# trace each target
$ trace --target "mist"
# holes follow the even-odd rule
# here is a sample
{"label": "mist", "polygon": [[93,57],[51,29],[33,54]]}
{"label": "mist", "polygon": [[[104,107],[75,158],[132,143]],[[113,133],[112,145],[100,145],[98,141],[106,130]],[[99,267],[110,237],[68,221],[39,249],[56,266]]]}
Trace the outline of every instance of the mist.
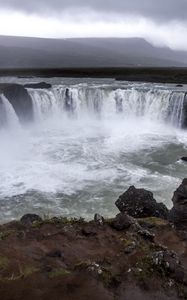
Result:
{"label": "mist", "polygon": [[[113,201],[121,190],[133,184],[153,190],[157,199],[171,206],[171,191],[180,181],[180,176],[184,176],[186,171],[185,165],[181,165],[174,161],[176,148],[181,154],[187,142],[185,134],[182,129],[183,123],[184,104],[186,100],[186,92],[174,86],[146,84],[124,83],[113,83],[109,80],[98,80],[68,79],[62,82],[54,78],[51,89],[36,89],[28,88],[27,93],[31,96],[34,115],[31,122],[26,122],[20,118],[21,112],[16,110],[17,106],[13,107],[9,99],[2,95],[0,96],[7,117],[4,129],[0,131],[0,137],[3,145],[0,150],[0,192],[0,200],[2,204],[0,215],[4,221],[31,210],[34,206],[37,213],[50,211],[54,215],[62,214],[68,216],[82,216],[89,219],[98,209],[103,215],[112,216],[115,212]],[[171,176],[169,167],[171,163],[175,174]],[[159,163],[151,164],[150,161],[156,162],[159,154]],[[15,207],[15,201],[18,201],[19,205]],[[167,155],[169,148],[172,155]],[[24,83],[27,79],[19,79]]]}
{"label": "mist", "polygon": [[44,1],[32,1],[28,2],[18,1],[1,1],[0,6],[0,35],[6,35],[36,37],[53,38],[94,37],[139,37],[144,38],[154,45],[161,46],[167,46],[173,49],[183,50],[187,50],[187,43],[186,36],[187,28],[186,15],[187,5],[186,1],[158,1],[155,3],[145,0],[140,2],[136,0],[132,1],[114,1],[107,1],[107,6],[105,1],[57,1]]}

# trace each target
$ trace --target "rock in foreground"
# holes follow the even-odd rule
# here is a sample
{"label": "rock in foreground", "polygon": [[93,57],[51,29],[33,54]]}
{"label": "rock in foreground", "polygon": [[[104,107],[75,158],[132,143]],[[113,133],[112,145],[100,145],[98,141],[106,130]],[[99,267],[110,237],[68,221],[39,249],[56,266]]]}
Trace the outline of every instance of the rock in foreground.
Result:
{"label": "rock in foreground", "polygon": [[133,218],[129,216],[125,213],[121,213],[117,215],[111,223],[111,226],[115,229],[119,231],[120,231],[130,228],[133,224],[134,226],[135,222]]}
{"label": "rock in foreground", "polygon": [[181,157],[181,160],[185,162],[187,162],[187,157]]}
{"label": "rock in foreground", "polygon": [[177,189],[174,193],[172,200],[173,204],[173,207],[170,213],[170,221],[174,224],[177,229],[186,230],[187,230],[187,178],[183,180],[182,183]]}
{"label": "rock in foreground", "polygon": [[157,203],[153,196],[153,193],[144,189],[137,189],[133,186],[131,186],[125,193],[120,196],[116,203],[117,208],[122,212],[126,212],[129,215],[135,218],[157,217],[159,218],[166,219],[168,218],[168,210],[166,206],[162,203]]}
{"label": "rock in foreground", "polygon": [[187,240],[185,232],[176,229],[187,230],[187,179],[184,179],[181,185],[174,194],[173,200],[174,206],[170,213],[170,219],[175,224],[175,229],[167,219],[169,210],[162,204],[158,204],[154,198],[152,193],[143,189],[138,189],[131,187],[119,198],[116,204],[122,212],[114,218],[108,220],[96,213],[93,221],[87,222],[83,219],[73,219],[61,218],[43,219],[34,214],[24,215],[19,222],[13,222],[0,226],[0,299],[5,300],[62,300],[124,300],[128,299],[135,300],[172,300],[187,299]]}
{"label": "rock in foreground", "polygon": [[34,224],[34,222],[40,222],[42,221],[41,217],[35,214],[27,214],[25,215],[20,219],[20,223],[25,226],[32,226],[30,225]]}

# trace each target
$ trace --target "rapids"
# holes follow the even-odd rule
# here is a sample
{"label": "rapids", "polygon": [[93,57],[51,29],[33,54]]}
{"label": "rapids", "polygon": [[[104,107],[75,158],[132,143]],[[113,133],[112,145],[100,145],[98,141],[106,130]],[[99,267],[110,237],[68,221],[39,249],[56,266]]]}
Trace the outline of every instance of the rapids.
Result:
{"label": "rapids", "polygon": [[21,124],[13,108],[6,97],[1,93],[0,98],[0,125],[4,119],[5,126],[1,126],[0,133],[1,146],[0,151],[0,221],[4,222],[19,217],[25,213],[32,212],[40,214],[75,216],[90,218],[97,212],[108,217],[112,216],[116,211],[114,203],[118,196],[122,193],[131,185],[146,188],[154,192],[155,198],[170,207],[172,194],[175,189],[186,175],[186,164],[180,161],[180,156],[187,156],[187,132],[183,129],[184,113],[184,107],[186,99],[186,90],[170,85],[140,84],[121,82],[95,82],[91,81],[77,82],[72,79],[54,83],[51,89],[27,89],[32,99],[34,115],[33,122],[26,124]]}

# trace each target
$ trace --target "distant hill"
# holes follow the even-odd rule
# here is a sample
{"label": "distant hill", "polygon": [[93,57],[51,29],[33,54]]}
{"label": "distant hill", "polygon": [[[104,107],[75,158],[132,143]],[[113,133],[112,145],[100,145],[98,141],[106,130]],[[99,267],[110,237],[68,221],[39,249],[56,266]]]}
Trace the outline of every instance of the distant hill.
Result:
{"label": "distant hill", "polygon": [[168,48],[163,48],[155,47],[143,39],[139,38],[87,38],[65,39],[46,39],[38,38],[16,37],[0,36],[0,68],[54,68],[99,67],[134,67],[138,66],[165,67],[183,67],[187,66],[187,52],[181,51],[175,51]]}

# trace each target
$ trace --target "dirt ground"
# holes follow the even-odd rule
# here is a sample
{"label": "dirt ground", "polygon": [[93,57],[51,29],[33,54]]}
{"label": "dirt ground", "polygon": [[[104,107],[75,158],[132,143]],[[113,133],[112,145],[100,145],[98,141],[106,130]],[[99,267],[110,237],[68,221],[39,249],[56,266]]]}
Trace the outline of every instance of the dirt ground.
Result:
{"label": "dirt ground", "polygon": [[183,267],[187,269],[187,245],[185,233],[178,232],[166,221],[154,218],[140,219],[140,225],[145,229],[155,234],[154,241],[139,234],[136,229],[131,227],[127,230],[118,231],[112,228],[110,219],[101,225],[94,221],[88,222],[82,220],[68,220],[63,218],[45,219],[41,222],[35,222],[30,226],[24,226],[19,221],[0,226],[0,300],[88,300],[119,300],[146,300],[187,299],[187,290],[186,281],[180,278],[180,274],[173,276],[173,271],[169,271],[163,266],[154,264],[152,257],[157,253],[169,250],[175,251],[179,258]]}

